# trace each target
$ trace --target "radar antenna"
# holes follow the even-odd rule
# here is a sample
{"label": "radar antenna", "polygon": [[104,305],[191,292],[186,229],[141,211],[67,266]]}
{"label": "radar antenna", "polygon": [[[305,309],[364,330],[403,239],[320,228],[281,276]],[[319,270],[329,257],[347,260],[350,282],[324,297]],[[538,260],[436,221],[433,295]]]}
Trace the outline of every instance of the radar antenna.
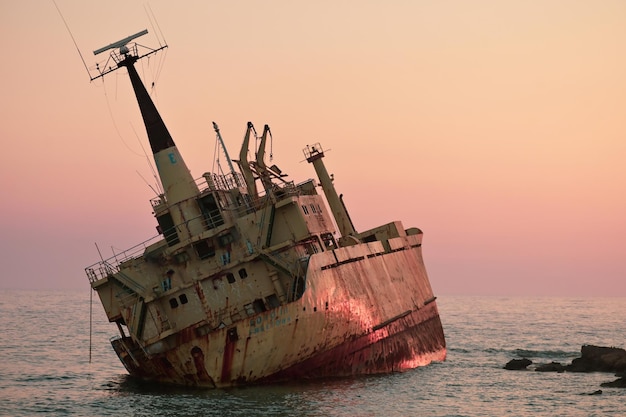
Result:
{"label": "radar antenna", "polygon": [[[129,36],[119,41],[113,43],[109,45],[94,51],[94,55],[97,55],[110,49],[118,48],[122,49],[128,43],[134,39],[144,35],[148,33],[148,29],[144,29],[144,30],[137,33]],[[122,54],[123,52],[121,49],[120,51]]]}
{"label": "radar antenna", "polygon": [[[133,40],[148,33],[147,28],[141,31],[106,46],[93,51],[94,55],[97,55],[108,50],[112,50],[108,59],[102,67],[97,62],[96,69],[99,75],[89,77],[91,81],[99,78],[111,72],[128,63],[128,60],[134,62],[142,58],[155,53],[163,49],[167,48],[167,44],[155,49],[139,45],[135,42],[129,45]],[[142,53],[140,56],[140,48],[141,48]]]}

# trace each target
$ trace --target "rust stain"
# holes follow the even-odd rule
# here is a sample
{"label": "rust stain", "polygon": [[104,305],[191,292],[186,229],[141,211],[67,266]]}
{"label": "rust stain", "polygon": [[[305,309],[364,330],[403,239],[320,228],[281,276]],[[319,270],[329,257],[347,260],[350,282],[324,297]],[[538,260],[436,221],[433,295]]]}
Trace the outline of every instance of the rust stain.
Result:
{"label": "rust stain", "polygon": [[203,291],[201,285],[200,287],[200,283],[196,281],[195,283],[194,281],[194,287],[198,296],[200,300],[203,304],[206,303],[206,299]]}
{"label": "rust stain", "polygon": [[320,353],[302,362],[261,379],[256,382],[285,381],[283,380],[320,378],[334,376],[347,376],[357,374],[373,374],[400,371],[414,367],[418,364],[427,363],[431,360],[444,360],[446,351],[444,337],[438,315],[424,321],[423,310],[411,312],[412,313],[389,324],[387,328],[352,339],[332,349]]}
{"label": "rust stain", "polygon": [[226,384],[231,378],[232,365],[234,354],[236,340],[234,340],[230,332],[234,329],[236,330],[236,327],[225,332],[226,338],[223,357],[222,363],[221,382]]}
{"label": "rust stain", "polygon": [[208,382],[215,387],[215,383],[208,373],[205,367],[205,363],[204,354],[202,350],[198,346],[194,346],[191,350],[191,353],[195,367],[197,372],[197,376],[198,380]]}
{"label": "rust stain", "polygon": [[179,346],[187,343],[190,342],[196,338],[195,329],[194,327],[188,327],[179,331],[176,335],[177,341],[177,345]]}

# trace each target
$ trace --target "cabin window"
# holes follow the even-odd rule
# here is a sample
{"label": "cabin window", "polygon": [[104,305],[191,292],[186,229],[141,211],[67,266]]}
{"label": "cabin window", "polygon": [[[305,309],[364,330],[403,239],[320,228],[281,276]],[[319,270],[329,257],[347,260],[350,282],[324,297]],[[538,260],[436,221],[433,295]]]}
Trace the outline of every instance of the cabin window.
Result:
{"label": "cabin window", "polygon": [[257,299],[251,304],[253,304],[253,308],[255,312],[256,313],[260,313],[266,311],[267,309],[262,299]]}
{"label": "cabin window", "polygon": [[175,225],[171,215],[168,211],[156,218],[159,225],[158,230],[162,233],[169,247],[179,243],[180,241],[178,237]]}
{"label": "cabin window", "polygon": [[221,255],[222,266],[223,265],[227,265],[231,260],[230,252],[226,252]]}
{"label": "cabin window", "polygon": [[305,215],[308,215],[309,214],[308,209],[305,205],[302,205],[302,208]]}
{"label": "cabin window", "polygon": [[186,304],[188,303],[188,299],[186,295],[187,294],[182,294],[179,296],[180,304]]}
{"label": "cabin window", "polygon": [[198,204],[200,208],[204,218],[206,225],[207,229],[211,229],[215,228],[224,224],[224,220],[221,214],[220,209],[216,200],[215,196],[211,193],[204,196],[198,199]]}
{"label": "cabin window", "polygon": [[336,247],[335,241],[333,235],[330,233],[324,233],[320,235],[322,241],[326,249],[335,249]]}
{"label": "cabin window", "polygon": [[315,205],[317,206],[317,210],[318,214],[321,214],[322,212],[321,206],[319,204]]}
{"label": "cabin window", "polygon": [[243,268],[238,271],[238,272],[241,279],[243,279],[247,277],[248,276],[247,272],[245,268]]}
{"label": "cabin window", "polygon": [[312,213],[316,214],[317,213],[315,205],[312,204],[310,205]]}
{"label": "cabin window", "polygon": [[234,242],[234,236],[231,234],[233,233],[228,233],[219,237],[218,240],[220,247],[224,247]]}
{"label": "cabin window", "polygon": [[170,306],[173,310],[174,309],[178,307],[178,302],[176,298],[171,298],[169,301]]}
{"label": "cabin window", "polygon": [[167,278],[163,279],[161,283],[161,287],[164,293],[165,292],[171,290],[172,286],[172,276],[174,275],[174,271],[172,270],[168,270],[166,274]]}
{"label": "cabin window", "polygon": [[194,244],[193,246],[197,254],[200,259],[207,259],[211,257],[215,256],[216,252],[215,253],[215,248],[210,240],[204,240]]}
{"label": "cabin window", "polygon": [[226,274],[226,277],[229,283],[235,283],[235,276],[231,273],[230,272]]}
{"label": "cabin window", "polygon": [[277,294],[271,294],[270,296],[266,297],[266,301],[269,307],[272,308],[276,308],[280,306],[280,301],[276,295]]}

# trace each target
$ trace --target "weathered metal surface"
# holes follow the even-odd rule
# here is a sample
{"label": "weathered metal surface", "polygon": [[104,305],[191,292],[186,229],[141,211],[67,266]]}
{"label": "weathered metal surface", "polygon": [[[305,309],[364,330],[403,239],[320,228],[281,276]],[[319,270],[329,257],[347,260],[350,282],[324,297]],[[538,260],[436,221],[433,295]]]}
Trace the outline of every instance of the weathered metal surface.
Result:
{"label": "weathered metal surface", "polygon": [[[155,381],[212,388],[269,381],[394,372],[446,359],[445,341],[436,302],[424,267],[421,250],[421,231],[416,228],[405,229],[399,220],[357,233],[324,165],[322,147],[309,148],[305,155],[314,165],[324,192],[331,201],[329,208],[312,180],[296,185],[275,165],[267,166],[263,159],[266,136],[270,131],[267,124],[255,162],[242,157],[239,162],[245,181],[232,181],[237,173],[222,174],[204,173],[204,185],[193,180],[182,157],[133,67],[138,58],[126,52],[118,65],[127,67],[142,113],[164,191],[150,204],[162,235],[85,269],[93,289],[97,291],[109,320],[116,323],[122,337],[112,341],[113,348],[130,374]],[[247,156],[252,123],[248,127],[240,155]]]}
{"label": "weathered metal surface", "polygon": [[[436,305],[425,277],[419,247],[367,258],[373,252],[371,245],[357,245],[333,254],[321,254],[312,257],[309,267],[330,266],[325,269],[309,270],[310,287],[300,301],[255,315],[233,327],[216,330],[200,337],[192,328],[181,330],[176,337],[175,348],[152,357],[140,356],[141,365],[137,367],[120,355],[132,375],[172,383],[211,387],[284,380],[381,373],[401,371],[445,359],[446,353],[444,336]],[[193,374],[185,373],[184,364],[190,360],[195,364]],[[405,242],[417,243],[412,237],[404,237]],[[350,255],[362,260],[349,263]],[[337,263],[336,258],[344,260]]]}

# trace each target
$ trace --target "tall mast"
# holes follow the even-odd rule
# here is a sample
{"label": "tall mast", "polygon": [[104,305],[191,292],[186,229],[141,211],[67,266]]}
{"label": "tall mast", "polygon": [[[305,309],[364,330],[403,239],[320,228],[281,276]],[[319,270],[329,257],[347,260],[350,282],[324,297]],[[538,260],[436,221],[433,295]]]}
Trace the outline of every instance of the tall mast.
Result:
{"label": "tall mast", "polygon": [[323,191],[328,202],[342,237],[345,241],[349,236],[355,237],[356,232],[348,213],[341,199],[338,195],[334,187],[333,182],[322,160],[324,153],[319,143],[310,147],[308,146],[303,151],[306,158],[307,162],[312,163],[319,179]]}
{"label": "tall mast", "polygon": [[173,139],[140,78],[134,66],[138,58],[128,54],[117,66],[126,66],[138,102],[160,178],[168,204],[172,205],[193,197],[198,194],[198,188],[192,176],[175,144]]}
{"label": "tall mast", "polygon": [[[94,51],[94,56],[112,49],[111,58],[117,63],[116,67],[108,66],[102,71],[98,66],[99,74],[91,79],[93,80],[101,77],[121,67],[126,67],[137,99],[164,192],[164,196],[168,204],[172,205],[197,195],[198,189],[192,176],[177,148],[168,130],[134,66],[135,62],[142,58],[167,47],[166,45],[139,56],[136,43],[130,48],[126,45],[136,38],[148,33],[147,29]],[[119,52],[115,50],[119,48]]]}
{"label": "tall mast", "polygon": [[[134,39],[149,32],[145,30],[93,52],[97,54],[112,49],[111,57],[117,65],[116,67],[109,66],[103,71],[98,67],[100,74],[91,80],[101,77],[118,68],[126,66],[142,116],[164,193],[161,197],[170,209],[169,212],[175,225],[187,225],[183,228],[177,228],[178,237],[182,241],[202,231],[201,218],[201,211],[195,199],[200,192],[176,145],[134,66],[135,62],[144,57],[167,47],[166,45],[140,56],[137,51],[137,43],[130,48],[126,45]],[[119,52],[114,49],[119,48]]]}

